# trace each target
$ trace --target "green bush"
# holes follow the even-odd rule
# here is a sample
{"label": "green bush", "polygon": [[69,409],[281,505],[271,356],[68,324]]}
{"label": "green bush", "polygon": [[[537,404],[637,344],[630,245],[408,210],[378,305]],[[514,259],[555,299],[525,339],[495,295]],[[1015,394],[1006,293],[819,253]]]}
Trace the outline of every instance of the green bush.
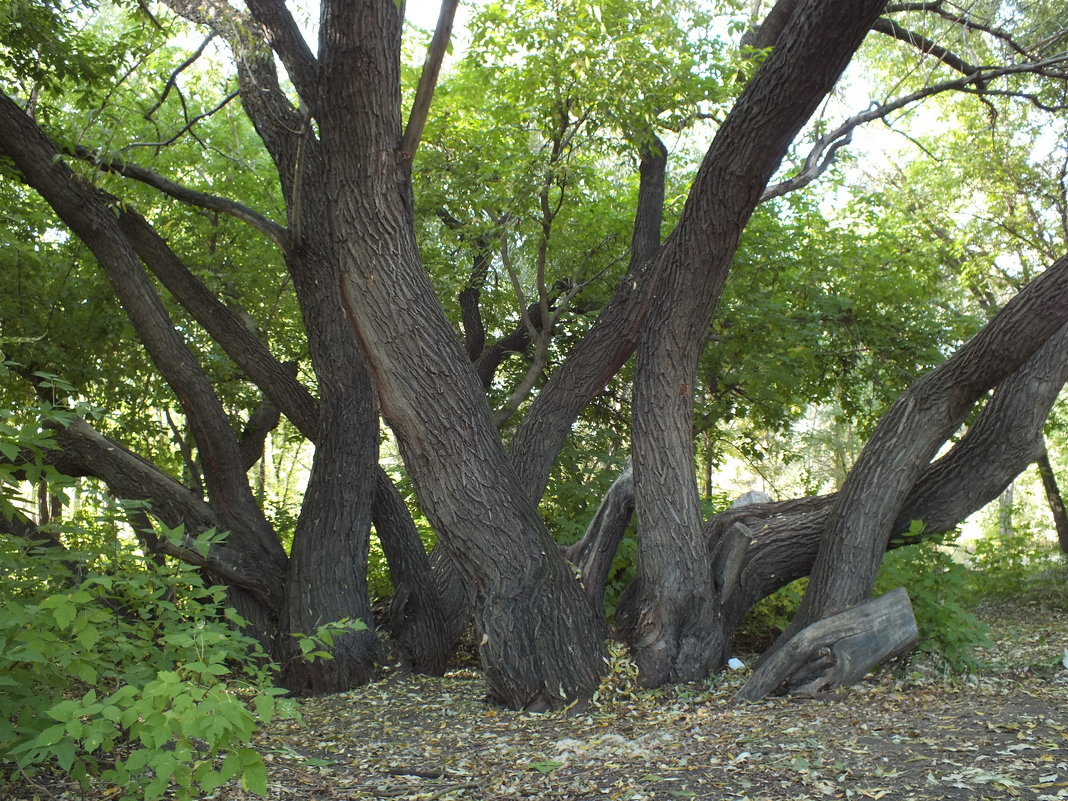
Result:
{"label": "green bush", "polygon": [[762,651],[771,645],[781,632],[785,630],[798,608],[808,583],[808,578],[804,577],[790,583],[756,603],[748,613],[744,622],[735,635],[734,642],[736,647],[744,651]]}
{"label": "green bush", "polygon": [[0,570],[6,578],[0,585],[0,773],[13,780],[41,769],[58,769],[83,783],[93,777],[125,790],[125,798],[159,799],[166,791],[183,800],[202,796],[235,776],[252,792],[266,793],[266,772],[261,757],[247,746],[258,726],[276,714],[280,691],[271,687],[270,666],[257,643],[235,629],[244,621],[223,606],[224,588],[205,586],[198,572],[184,565],[164,567],[144,559],[140,571],[123,571],[121,577],[93,571],[74,579],[67,567],[70,563],[93,564],[95,553],[79,554],[47,548],[28,549],[16,539],[0,540]]}
{"label": "green bush", "polygon": [[1039,528],[1022,514],[1022,510],[1014,510],[1012,527],[1005,531],[1001,531],[995,519],[988,520],[982,535],[976,540],[971,552],[973,567],[972,581],[977,592],[985,596],[999,596],[1016,595],[1025,590],[1030,582],[1037,576],[1054,568],[1059,560],[1058,551],[1053,541],[1041,535]]}
{"label": "green bush", "polygon": [[955,560],[945,546],[954,538],[937,538],[893,549],[885,555],[876,583],[875,594],[880,594],[902,585],[909,593],[921,639],[918,648],[940,659],[947,668],[955,672],[964,672],[976,669],[978,665],[973,653],[976,648],[990,645],[987,626],[971,612],[972,596],[967,567]]}

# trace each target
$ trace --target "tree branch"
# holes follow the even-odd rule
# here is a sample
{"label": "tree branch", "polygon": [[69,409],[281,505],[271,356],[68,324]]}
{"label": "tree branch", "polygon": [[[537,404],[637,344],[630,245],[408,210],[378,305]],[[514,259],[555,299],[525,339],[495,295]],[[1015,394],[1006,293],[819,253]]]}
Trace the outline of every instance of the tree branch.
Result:
{"label": "tree branch", "polygon": [[76,146],[70,153],[80,159],[94,164],[102,169],[140,182],[157,189],[171,197],[184,203],[222,213],[240,220],[262,233],[278,246],[284,248],[288,243],[288,234],[285,228],[275,223],[249,207],[235,201],[183,186],[151,170],[122,160],[110,158],[101,153],[82,146]]}
{"label": "tree branch", "polygon": [[171,90],[177,86],[177,78],[183,71],[196,62],[203,53],[207,46],[215,37],[215,33],[211,32],[205,38],[193,54],[176,67],[166,81],[162,92],[156,103],[147,111],[142,114],[146,120],[150,120],[153,115],[164,103]]}
{"label": "tree branch", "polygon": [[[279,424],[281,415],[279,410],[269,401],[264,401],[253,410],[246,423],[239,440],[239,446],[246,470],[250,469],[263,458],[266,438]],[[297,364],[291,363],[294,368]]]}
{"label": "tree branch", "polygon": [[186,124],[166,140],[155,142],[133,142],[126,145],[121,149],[125,151],[138,147],[150,147],[159,148],[168,146],[178,140],[181,136],[190,131],[198,122],[211,116],[226,106],[231,101],[239,95],[236,91],[228,94],[215,106],[209,110],[187,119]]}
{"label": "tree branch", "polygon": [[848,119],[832,131],[821,137],[811,149],[799,173],[788,180],[767,187],[761,195],[761,202],[780,196],[808,185],[821,175],[830,165],[837,150],[849,143],[854,130],[861,125],[874,120],[884,118],[892,112],[936,94],[952,90],[964,90],[973,85],[983,85],[993,79],[1009,75],[1028,73],[1040,73],[1050,67],[1068,64],[1068,54],[1061,54],[1041,61],[991,68],[981,68],[969,75],[939,83],[914,92],[887,103],[875,105],[867,110]]}
{"label": "tree branch", "polygon": [[931,40],[921,35],[903,27],[891,20],[884,17],[877,20],[871,29],[913,46],[926,55],[932,55],[953,69],[965,75],[971,75],[976,71],[976,67],[966,62],[954,53]]}
{"label": "tree branch", "polygon": [[433,37],[428,48],[412,108],[401,142],[400,151],[406,159],[412,160],[421,139],[439,77],[442,62],[450,41],[452,28],[459,0],[442,0],[439,16]]}
{"label": "tree branch", "polygon": [[61,472],[72,477],[89,476],[100,479],[117,498],[151,501],[151,514],[171,529],[184,528],[187,537],[185,545],[179,545],[165,538],[160,538],[160,549],[185,561],[208,569],[227,583],[247,591],[269,606],[274,604],[273,595],[263,581],[230,558],[242,556],[241,550],[214,549],[210,556],[204,557],[190,547],[194,535],[213,528],[223,530],[225,526],[209,505],[154,465],[129,450],[121,443],[98,432],[82,419],[76,417],[68,426],[56,430],[57,449],[46,452],[45,458]]}
{"label": "tree branch", "polygon": [[613,298],[600,314],[594,325],[569,356],[552,374],[518,427],[509,449],[512,462],[531,499],[537,501],[543,493],[555,455],[570,432],[573,421],[581,411],[605,386],[634,351],[642,324],[649,309],[657,285],[656,258],[660,246],[667,154],[662,142],[655,138],[640,152],[640,179],[630,262]]}
{"label": "tree branch", "polygon": [[303,102],[314,110],[318,94],[318,64],[293,17],[286,7],[284,0],[246,0],[246,4],[254,19],[264,27],[270,44],[279,57]]}

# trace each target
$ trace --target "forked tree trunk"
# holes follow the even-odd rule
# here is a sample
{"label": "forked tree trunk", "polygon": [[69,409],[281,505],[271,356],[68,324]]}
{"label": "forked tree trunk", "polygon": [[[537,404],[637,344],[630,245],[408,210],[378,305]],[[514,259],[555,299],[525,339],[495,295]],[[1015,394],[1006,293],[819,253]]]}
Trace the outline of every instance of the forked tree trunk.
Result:
{"label": "forked tree trunk", "polygon": [[[793,636],[811,623],[837,613],[865,600],[871,591],[883,552],[907,499],[939,447],[958,428],[974,403],[991,387],[1002,382],[1054,338],[1063,335],[1068,318],[1068,257],[1063,257],[1025,288],[978,334],[939,367],[919,379],[891,407],[880,422],[834,502],[820,544],[807,593],[794,620],[754,671],[753,686],[778,686],[780,677],[764,675],[767,670],[801,670],[804,655],[797,651],[792,659],[782,659],[777,652],[789,648]],[[1047,382],[1063,375],[1064,350],[1054,351]]]}
{"label": "forked tree trunk", "polygon": [[[991,501],[1042,451],[1042,426],[1068,377],[1068,328],[1067,324],[999,386],[974,422],[951,450],[924,470],[894,522],[888,548],[911,544],[949,531],[974,512]],[[827,495],[731,508],[710,519],[704,529],[711,551],[716,590],[722,600],[724,633],[729,638],[755,603],[792,581],[810,573],[835,495]],[[599,559],[611,559],[609,551],[622,529],[590,524],[586,537],[572,549],[578,554],[596,552]],[[629,502],[619,482],[607,494],[601,509],[613,509]],[[909,536],[910,524],[917,519],[925,525],[921,537]],[[617,625],[626,630],[628,619],[617,615]],[[599,510],[595,522],[608,520]]]}
{"label": "forked tree trunk", "polygon": [[346,307],[373,372],[384,416],[393,429],[424,509],[475,594],[475,623],[491,698],[513,707],[552,708],[594,693],[604,668],[604,631],[601,619],[586,599],[516,477],[498,440],[481,387],[453,330],[437,302],[416,248],[407,164],[398,147],[401,135],[399,81],[401,10],[390,0],[360,4],[329,0],[323,4],[318,112],[326,170],[325,190],[337,238]]}

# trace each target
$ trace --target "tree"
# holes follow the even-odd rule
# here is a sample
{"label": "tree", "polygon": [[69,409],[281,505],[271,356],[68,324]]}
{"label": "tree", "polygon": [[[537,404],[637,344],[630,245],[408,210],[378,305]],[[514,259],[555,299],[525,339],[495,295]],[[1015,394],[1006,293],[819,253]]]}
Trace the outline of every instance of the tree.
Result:
{"label": "tree", "polygon": [[[379,414],[393,432],[420,505],[473,603],[473,624],[492,699],[539,710],[591,696],[604,669],[604,621],[554,541],[537,509],[555,458],[577,419],[637,351],[633,372],[633,487],[639,534],[637,575],[620,618],[646,685],[701,678],[722,664],[740,610],[775,577],[813,565],[813,588],[796,628],[858,604],[870,591],[878,559],[937,451],[992,386],[1040,413],[1045,394],[1005,388],[1012,375],[1030,375],[1035,355],[1068,320],[1068,267],[1062,258],[1027,287],[979,336],[893,403],[817,529],[818,535],[770,557],[759,538],[701,520],[693,446],[694,398],[707,331],[744,230],[759,203],[809,183],[822,173],[857,125],[943,90],[990,92],[992,82],[1042,81],[1040,96],[1063,89],[1064,56],[1053,55],[1049,31],[1030,32],[1023,46],[1002,29],[904,5],[894,13],[987,34],[995,46],[1027,58],[1004,66],[974,67],[885,17],[881,0],[781,0],[753,41],[768,52],[749,52],[721,72],[737,77],[718,99],[729,101],[668,238],[661,244],[667,152],[659,136],[706,116],[690,92],[645,92],[656,76],[672,24],[697,26],[701,18],[684,3],[644,15],[619,0],[583,17],[606,36],[546,41],[540,25],[522,22],[505,58],[532,59],[551,73],[534,94],[539,158],[521,220],[486,191],[484,202],[433,208],[433,214],[472,255],[458,290],[466,343],[451,324],[420,254],[412,173],[456,6],[447,1],[405,117],[403,8],[391,0],[324,0],[315,52],[289,8],[278,0],[248,0],[242,10],[223,1],[167,0],[170,10],[226,44],[237,79],[216,111],[236,95],[271,165],[265,206],[286,221],[208,190],[182,185],[108,147],[61,143],[64,81],[87,78],[112,90],[123,81],[95,73],[81,46],[99,40],[47,30],[65,11],[44,3],[30,24],[7,21],[15,45],[4,66],[31,99],[0,98],[0,151],[9,162],[8,177],[35,191],[97,261],[142,344],[180,406],[197,452],[187,471],[204,475],[201,495],[80,421],[59,432],[55,463],[71,474],[99,476],[120,497],[149,499],[153,516],[171,528],[228,530],[227,540],[198,562],[230,586],[234,603],[285,667],[284,681],[299,692],[330,692],[367,679],[380,652],[373,632],[348,632],[330,663],[303,663],[285,635],[346,616],[371,622],[365,575],[371,520],[391,562],[402,635],[416,667],[441,669],[445,617],[422,545],[378,462]],[[640,164],[630,251],[625,273],[584,333],[544,381],[566,310],[583,282],[552,284],[548,278],[566,196],[582,191],[582,176],[607,150],[581,163],[581,143],[610,128]],[[128,191],[160,204],[158,192],[203,213],[239,219],[273,245],[297,296],[317,398],[251,327],[191,270],[169,228],[196,230],[178,214],[140,210],[117,195]],[[239,437],[198,351],[217,348],[317,449],[288,554],[251,490],[246,475],[263,420],[246,411],[248,437]],[[796,174],[769,188],[789,149],[873,28],[920,50],[953,76],[872,108],[816,139]],[[520,334],[487,347],[480,295],[496,258],[518,288],[525,268],[536,290],[529,300],[519,291]],[[534,356],[495,415],[487,402],[504,353],[530,345]],[[582,69],[596,63],[617,67],[609,83],[636,79],[633,104],[605,103],[607,87]],[[125,121],[136,137],[190,61],[171,71],[145,124]],[[532,244],[528,266],[508,262],[512,238]],[[57,68],[51,77],[19,58],[37,49]],[[810,552],[816,541],[817,557],[794,557],[788,570],[768,569],[783,553]],[[183,95],[180,132],[195,136],[201,115],[189,115]],[[498,430],[525,406],[506,449]],[[175,314],[200,326],[212,343],[204,347]],[[1006,421],[992,400],[986,407],[999,433]],[[185,559],[199,558],[169,539],[163,547]],[[823,513],[822,501],[798,502],[807,515]],[[167,309],[153,280],[163,285],[179,308]],[[689,76],[685,53],[665,62]],[[127,19],[163,28],[142,10]],[[490,8],[486,25],[500,23],[502,11]],[[480,47],[501,47],[487,31]]]}

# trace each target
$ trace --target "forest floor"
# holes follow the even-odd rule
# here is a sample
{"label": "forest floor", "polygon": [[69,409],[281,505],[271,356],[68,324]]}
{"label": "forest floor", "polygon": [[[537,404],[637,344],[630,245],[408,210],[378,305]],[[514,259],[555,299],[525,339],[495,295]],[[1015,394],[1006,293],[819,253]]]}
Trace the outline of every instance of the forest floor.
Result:
{"label": "forest floor", "polygon": [[[480,674],[461,668],[440,679],[395,673],[354,692],[300,701],[302,720],[280,720],[261,732],[254,745],[267,760],[271,801],[338,801],[352,799],[582,799],[686,799],[774,801],[832,798],[908,800],[1068,799],[1068,670],[1061,663],[1068,645],[1068,590],[1056,592],[985,605],[980,611],[995,645],[980,652],[981,671],[965,677],[940,675],[921,658],[887,668],[853,688],[811,699],[777,698],[754,704],[732,704],[732,696],[744,681],[746,670],[730,671],[701,684],[656,691],[637,691],[626,673],[614,673],[618,686],[584,712],[524,714],[488,706]],[[220,801],[251,801],[254,797],[230,784],[211,795]]]}
{"label": "forest floor", "polygon": [[[867,799],[1068,799],[1068,670],[1061,663],[1068,645],[1068,595],[1067,591],[988,605],[980,611],[995,645],[980,652],[981,671],[966,677],[939,676],[920,659],[884,670],[856,687],[814,699],[779,698],[735,706],[731,698],[744,681],[745,669],[721,674],[709,682],[661,691],[635,691],[625,678],[607,700],[581,713],[522,714],[486,705],[482,680],[475,670],[458,670],[443,679],[396,675],[352,693],[302,701],[303,722],[281,722],[264,733],[258,745],[269,761],[271,798],[279,801],[353,799],[680,799]],[[238,801],[240,793],[225,793],[225,801]]]}

